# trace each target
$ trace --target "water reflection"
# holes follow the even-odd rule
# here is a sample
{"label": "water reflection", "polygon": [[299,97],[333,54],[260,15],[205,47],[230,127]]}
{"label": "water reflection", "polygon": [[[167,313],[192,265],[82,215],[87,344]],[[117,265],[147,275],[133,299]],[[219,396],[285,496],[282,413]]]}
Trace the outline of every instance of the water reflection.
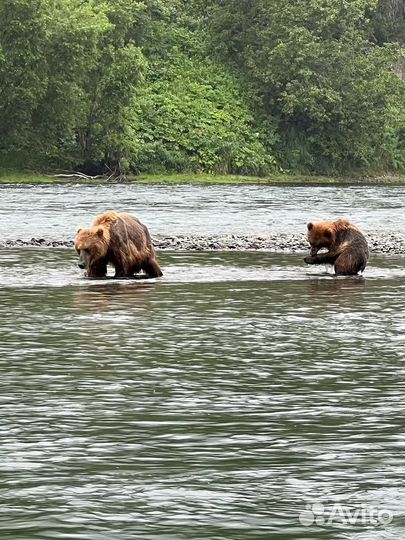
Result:
{"label": "water reflection", "polygon": [[[2,505],[0,533],[1,539],[164,540],[204,539],[251,540],[261,539],[394,540],[405,537],[403,431],[405,272],[402,259],[373,259],[364,278],[336,279],[321,269],[308,273],[300,256],[239,253],[162,254],[165,279],[145,282],[84,280],[75,265],[73,253],[62,251],[14,250],[0,252],[1,274],[0,378],[1,384],[0,462]],[[305,526],[298,520],[301,512],[314,501],[330,506],[338,502],[356,509],[373,506],[394,512],[393,522],[383,527],[358,524]]]}
{"label": "water reflection", "polygon": [[307,282],[308,290],[309,302],[315,302],[317,307],[324,304],[328,307],[331,302],[337,302],[343,305],[346,303],[350,306],[354,306],[359,296],[366,294],[367,282],[365,276],[352,276],[338,277],[331,275],[328,280],[324,274],[319,277],[310,276]]}
{"label": "water reflection", "polygon": [[134,283],[125,283],[125,285],[109,283],[105,284],[98,284],[86,287],[82,287],[73,293],[73,304],[79,308],[82,312],[93,312],[130,310],[138,306],[147,306],[149,295],[155,288],[159,286],[154,279],[154,284],[144,283],[137,281]]}

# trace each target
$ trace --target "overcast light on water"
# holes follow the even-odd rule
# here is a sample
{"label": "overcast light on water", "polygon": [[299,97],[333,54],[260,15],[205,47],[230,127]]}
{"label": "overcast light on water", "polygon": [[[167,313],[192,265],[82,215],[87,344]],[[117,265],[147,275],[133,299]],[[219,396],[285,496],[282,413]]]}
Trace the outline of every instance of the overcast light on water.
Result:
{"label": "overcast light on water", "polygon": [[304,232],[307,220],[344,218],[358,224],[367,232],[381,231],[400,232],[405,230],[405,192],[402,186],[385,188],[378,187],[332,186],[288,186],[202,186],[184,185],[172,186],[114,185],[102,186],[45,186],[0,186],[0,229],[2,238],[29,240],[33,237],[62,240],[71,239],[79,226],[88,226],[95,215],[110,209],[133,212],[150,227],[152,234],[242,234],[295,233]]}
{"label": "overcast light on water", "polygon": [[[0,540],[158,540],[282,540],[397,540],[405,538],[404,388],[405,274],[403,257],[372,256],[363,277],[336,278],[323,267],[305,267],[301,254],[160,252],[164,277],[157,280],[86,280],[78,268],[74,250],[10,248],[0,250],[0,301],[3,313],[0,328],[0,476]],[[155,189],[155,207],[146,205],[148,188],[106,187],[104,193],[80,186],[69,204],[65,187],[1,190],[1,238],[69,237],[68,229],[104,210],[99,198],[120,209],[137,209],[158,233],[185,232],[184,225],[190,219],[190,229],[207,234],[217,228],[237,233],[245,225],[252,233],[271,226],[297,232],[296,218],[306,224],[308,191],[297,187],[295,205],[288,194],[255,187],[242,209],[242,195],[247,198],[248,187],[223,211],[223,222],[202,224],[209,207],[222,220],[216,198],[220,188],[201,190],[201,197],[182,210],[181,189],[174,190],[172,205],[164,189]],[[385,225],[395,231],[402,217],[400,192],[365,192],[354,188],[340,195],[331,188],[311,188],[314,220],[337,206],[351,208],[365,228]],[[36,221],[30,230],[17,200],[24,195]],[[375,225],[366,209],[374,206],[380,218]],[[283,204],[284,212],[267,210]],[[224,201],[230,193],[221,187]]]}

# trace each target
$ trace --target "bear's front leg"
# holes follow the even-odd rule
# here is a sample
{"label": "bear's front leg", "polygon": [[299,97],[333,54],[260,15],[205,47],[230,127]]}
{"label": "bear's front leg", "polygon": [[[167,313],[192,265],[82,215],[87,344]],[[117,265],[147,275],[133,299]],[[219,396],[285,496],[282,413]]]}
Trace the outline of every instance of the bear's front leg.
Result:
{"label": "bear's front leg", "polygon": [[100,260],[95,263],[89,267],[87,271],[87,277],[92,278],[102,278],[106,277],[107,273],[107,265],[105,261],[104,260]]}
{"label": "bear's front leg", "polygon": [[336,260],[337,256],[329,252],[325,253],[319,254],[313,256],[309,255],[304,258],[304,262],[308,264],[330,264],[334,265],[334,264]]}

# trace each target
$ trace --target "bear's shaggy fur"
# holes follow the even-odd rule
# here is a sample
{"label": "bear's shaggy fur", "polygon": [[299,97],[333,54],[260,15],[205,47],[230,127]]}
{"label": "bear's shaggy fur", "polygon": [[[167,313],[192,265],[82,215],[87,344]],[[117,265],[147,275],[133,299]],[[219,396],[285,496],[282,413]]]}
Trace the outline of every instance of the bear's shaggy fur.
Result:
{"label": "bear's shaggy fur", "polygon": [[[339,220],[335,221],[324,221],[317,223],[307,223],[307,237],[311,247],[310,255],[304,259],[307,264],[333,264],[336,275],[355,275],[359,272],[363,272],[368,261],[369,253],[367,242],[364,236],[356,226],[345,220]],[[322,248],[327,248],[328,252],[319,254],[318,251]]]}
{"label": "bear's shaggy fur", "polygon": [[112,265],[115,269],[115,278],[130,277],[143,270],[147,277],[153,278],[163,276],[157,260],[148,229],[133,215],[126,213],[118,213],[114,211],[109,211],[96,217],[91,227],[78,230],[74,243],[80,258],[79,267],[84,268],[88,277],[97,278],[105,277],[107,273],[107,264]]}

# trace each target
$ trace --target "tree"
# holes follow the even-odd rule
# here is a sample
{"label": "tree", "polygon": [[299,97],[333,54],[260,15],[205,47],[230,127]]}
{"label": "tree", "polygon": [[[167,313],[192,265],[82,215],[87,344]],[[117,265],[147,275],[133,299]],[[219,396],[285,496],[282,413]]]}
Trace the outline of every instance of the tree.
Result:
{"label": "tree", "polygon": [[48,73],[46,54],[48,43],[46,32],[47,19],[49,14],[49,7],[44,0],[1,0],[0,6],[0,148],[5,148],[10,137],[20,139],[25,127],[29,125],[33,112],[41,99],[45,95],[47,87]]}
{"label": "tree", "polygon": [[404,47],[405,43],[405,2],[402,0],[380,0],[378,4],[378,9],[375,15],[377,36],[383,41],[399,41]]}
{"label": "tree", "polygon": [[398,152],[401,142],[400,138],[404,123],[403,82],[391,71],[400,51],[394,46],[377,46],[370,39],[370,22],[367,15],[375,9],[376,2],[372,0],[353,0],[349,2],[337,2],[333,0],[298,0],[294,2],[279,0],[254,0],[247,2],[236,0],[211,0],[205,12],[216,40],[218,52],[248,80],[258,101],[258,108],[265,116],[276,120],[282,144],[277,148],[280,159],[286,166],[326,172],[342,170],[346,168],[402,168],[404,163]]}
{"label": "tree", "polygon": [[87,170],[107,166],[114,175],[122,175],[127,167],[126,155],[130,144],[128,137],[128,114],[136,86],[141,79],[146,65],[141,49],[137,46],[136,25],[143,8],[143,3],[133,0],[103,0],[98,5],[108,19],[107,29],[100,35],[96,55],[96,60],[83,79],[83,89],[85,96],[84,122],[79,126],[77,131],[82,167]]}
{"label": "tree", "polygon": [[25,155],[25,160],[32,163],[76,165],[88,169],[109,167],[114,174],[123,172],[126,144],[126,113],[145,64],[140,48],[136,44],[135,28],[138,14],[143,8],[143,3],[132,0],[53,0],[2,0],[0,7],[1,28],[0,33],[0,144],[4,152],[15,152]]}

